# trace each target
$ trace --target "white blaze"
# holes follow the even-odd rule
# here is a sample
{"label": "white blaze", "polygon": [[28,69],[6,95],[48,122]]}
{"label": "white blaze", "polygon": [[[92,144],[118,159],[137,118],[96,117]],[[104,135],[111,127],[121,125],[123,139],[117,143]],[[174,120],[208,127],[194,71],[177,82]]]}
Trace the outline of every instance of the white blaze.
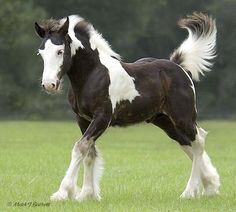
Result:
{"label": "white blaze", "polygon": [[45,44],[45,47],[42,51],[40,48],[39,52],[41,55],[43,59],[44,63],[44,68],[42,80],[42,83],[56,83],[57,79],[58,81],[58,76],[57,76],[61,69],[61,67],[63,63],[63,53],[59,54],[57,53],[60,51],[64,51],[65,45],[56,45],[52,43],[50,39],[48,39]]}

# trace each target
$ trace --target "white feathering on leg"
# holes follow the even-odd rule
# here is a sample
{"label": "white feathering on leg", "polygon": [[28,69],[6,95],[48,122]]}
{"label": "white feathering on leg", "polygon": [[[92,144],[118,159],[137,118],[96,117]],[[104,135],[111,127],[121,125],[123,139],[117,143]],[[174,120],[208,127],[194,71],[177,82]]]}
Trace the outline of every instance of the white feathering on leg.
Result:
{"label": "white feathering on leg", "polygon": [[97,155],[95,159],[94,166],[93,176],[94,192],[95,197],[97,200],[101,200],[100,189],[100,181],[103,173],[104,167],[103,169],[104,162],[100,152],[97,151]]}

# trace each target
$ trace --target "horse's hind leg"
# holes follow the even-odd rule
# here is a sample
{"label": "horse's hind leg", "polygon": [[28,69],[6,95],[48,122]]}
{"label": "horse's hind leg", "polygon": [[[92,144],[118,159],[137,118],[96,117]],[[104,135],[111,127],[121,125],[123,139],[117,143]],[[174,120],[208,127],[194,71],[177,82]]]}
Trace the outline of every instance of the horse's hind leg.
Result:
{"label": "horse's hind leg", "polygon": [[188,198],[197,196],[199,189],[200,183],[202,180],[205,190],[205,194],[217,194],[220,185],[219,180],[219,176],[216,170],[210,161],[210,160],[204,149],[206,133],[204,130],[197,126],[196,121],[195,96],[193,85],[192,84],[176,88],[171,88],[165,103],[165,105],[163,105],[163,109],[170,118],[173,123],[176,130],[189,139],[190,143],[186,145],[179,142],[182,147],[192,160],[192,169],[190,177],[186,187],[181,197]]}
{"label": "horse's hind leg", "polygon": [[196,139],[193,141],[183,132],[187,130],[185,129],[183,130],[181,125],[174,123],[167,115],[163,114],[159,114],[153,118],[151,122],[165,131],[169,137],[173,139],[179,143],[181,147],[190,158],[193,162],[191,174],[187,185],[185,190],[180,197],[185,198],[196,197],[199,191],[200,182],[202,181],[204,186],[205,191],[204,193],[208,195],[217,194],[219,186],[219,176],[216,170],[212,164],[207,154],[204,150],[204,141],[206,134],[204,130],[198,127],[196,128],[195,125],[192,125],[192,129],[189,127],[190,134],[192,134],[196,131],[194,129],[195,127],[197,132],[195,134]]}
{"label": "horse's hind leg", "polygon": [[[176,127],[181,131],[187,135],[191,141],[191,147],[189,146],[182,145],[182,148],[184,148],[192,159],[192,169],[190,177],[186,187],[184,191],[181,196],[183,198],[189,198],[198,196],[200,183],[202,181],[205,191],[203,192],[207,195],[212,195],[220,193],[218,190],[220,185],[219,176],[215,168],[212,164],[207,154],[204,149],[205,143],[205,138],[207,134],[203,129],[199,127],[195,124],[190,122],[186,125],[181,125],[177,124]],[[192,136],[194,132],[194,138]]]}
{"label": "horse's hind leg", "polygon": [[[191,148],[192,142],[189,135],[194,135],[195,131],[194,130],[194,126],[191,130],[191,124],[188,125],[184,123],[176,122],[176,119],[169,118],[167,115],[161,114],[162,115],[157,115],[153,120],[152,118],[152,123],[158,126],[164,130],[168,135],[171,138],[178,142],[181,146],[187,148]],[[191,174],[187,185],[185,190],[181,196],[184,197],[196,197],[199,191],[199,186],[201,182],[200,173],[199,161],[201,156],[198,154],[193,154],[193,161]],[[186,126],[188,126],[190,132],[186,133],[186,127]]]}
{"label": "horse's hind leg", "polygon": [[181,196],[181,198],[188,198],[195,197],[198,193],[199,186],[201,181],[202,181],[205,190],[205,194],[211,195],[218,194],[218,190],[220,185],[219,180],[219,176],[216,170],[212,164],[207,154],[204,149],[205,139],[207,133],[202,129],[198,127],[196,127],[197,131],[194,141],[192,141],[191,146],[192,147],[181,146],[192,159],[192,169],[190,177],[186,187],[184,191]]}
{"label": "horse's hind leg", "polygon": [[166,132],[167,135],[172,139],[176,141],[182,146],[187,146],[191,147],[191,141],[186,135],[176,128],[172,120],[165,114],[160,113],[162,114],[157,114],[156,116],[152,118],[150,122],[159,127]]}
{"label": "horse's hind leg", "polygon": [[216,169],[212,164],[210,159],[208,155],[204,149],[205,139],[207,134],[202,128],[198,127],[197,128],[197,133],[195,141],[193,143],[192,147],[190,146],[181,146],[185,153],[189,156],[192,161],[194,156],[194,150],[196,155],[196,148],[199,148],[199,145],[202,152],[203,151],[201,155],[200,168],[200,175],[204,188],[203,194],[206,195],[214,195],[219,193],[219,189],[220,183],[219,176]]}

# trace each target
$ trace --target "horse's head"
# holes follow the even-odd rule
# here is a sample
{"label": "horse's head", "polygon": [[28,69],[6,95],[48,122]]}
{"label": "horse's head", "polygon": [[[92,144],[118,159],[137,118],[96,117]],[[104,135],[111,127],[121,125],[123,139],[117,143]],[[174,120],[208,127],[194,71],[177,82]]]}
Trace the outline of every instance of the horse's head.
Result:
{"label": "horse's head", "polygon": [[69,69],[71,65],[71,51],[70,47],[71,39],[68,34],[69,18],[67,18],[65,22],[61,24],[56,22],[55,23],[51,22],[50,24],[46,25],[39,25],[36,21],[35,25],[35,29],[37,33],[43,40],[38,50],[38,54],[40,54],[44,62],[44,67],[42,79],[42,85],[45,90],[49,93],[56,93],[59,89],[60,81],[63,76]]}

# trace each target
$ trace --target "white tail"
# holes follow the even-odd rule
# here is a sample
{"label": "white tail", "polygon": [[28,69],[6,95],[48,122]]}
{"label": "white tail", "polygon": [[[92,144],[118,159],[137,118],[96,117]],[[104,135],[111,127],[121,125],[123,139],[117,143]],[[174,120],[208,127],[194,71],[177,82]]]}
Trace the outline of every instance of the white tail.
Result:
{"label": "white tail", "polygon": [[189,34],[188,38],[181,44],[179,48],[174,51],[170,58],[170,60],[180,65],[187,71],[191,72],[192,77],[195,81],[199,81],[199,76],[200,74],[204,75],[204,72],[208,72],[213,65],[211,61],[213,59],[216,57],[215,53],[216,39],[216,35],[217,31],[216,27],[215,20],[208,16],[202,13],[198,13],[194,12],[192,16],[187,16],[187,18],[180,20],[179,24],[181,28],[186,28]]}

